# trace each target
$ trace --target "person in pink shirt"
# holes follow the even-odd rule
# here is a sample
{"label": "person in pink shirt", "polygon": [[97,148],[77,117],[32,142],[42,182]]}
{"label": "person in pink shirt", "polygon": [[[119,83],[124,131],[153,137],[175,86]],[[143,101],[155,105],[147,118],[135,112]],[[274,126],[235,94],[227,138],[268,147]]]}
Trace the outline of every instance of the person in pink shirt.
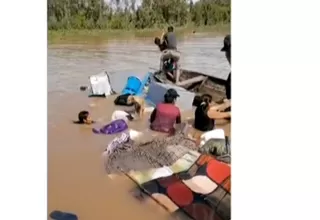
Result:
{"label": "person in pink shirt", "polygon": [[151,130],[172,134],[176,133],[175,132],[175,125],[177,124],[181,124],[181,115],[180,110],[175,104],[176,99],[180,96],[179,95],[175,89],[170,89],[165,93],[164,98],[164,102],[158,104],[152,113],[150,119],[151,124],[150,126]]}

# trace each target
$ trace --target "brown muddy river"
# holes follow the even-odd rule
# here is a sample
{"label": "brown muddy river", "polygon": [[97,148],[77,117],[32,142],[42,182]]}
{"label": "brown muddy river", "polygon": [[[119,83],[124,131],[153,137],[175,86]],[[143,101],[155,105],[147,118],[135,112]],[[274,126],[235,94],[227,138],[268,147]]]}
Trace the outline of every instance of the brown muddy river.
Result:
{"label": "brown muddy river", "polygon": [[[69,211],[78,215],[80,220],[133,219],[145,220],[156,219],[168,219],[167,213],[156,205],[148,204],[139,204],[128,192],[135,184],[123,177],[111,181],[105,174],[101,155],[111,138],[106,136],[93,135],[90,127],[79,126],[72,124],[72,120],[76,120],[77,113],[82,110],[89,110],[95,119],[102,122],[109,122],[112,111],[117,108],[113,105],[114,96],[106,99],[88,98],[87,93],[79,91],[79,86],[88,84],[88,77],[105,70],[113,74],[144,73],[150,70],[149,67],[158,68],[160,53],[153,43],[153,38],[132,40],[109,41],[104,44],[94,45],[90,44],[48,45],[48,212],[55,210]],[[186,37],[180,41],[178,47],[181,52],[181,64],[183,68],[196,70],[222,78],[226,78],[230,68],[220,49],[222,45],[223,38],[196,34]]]}

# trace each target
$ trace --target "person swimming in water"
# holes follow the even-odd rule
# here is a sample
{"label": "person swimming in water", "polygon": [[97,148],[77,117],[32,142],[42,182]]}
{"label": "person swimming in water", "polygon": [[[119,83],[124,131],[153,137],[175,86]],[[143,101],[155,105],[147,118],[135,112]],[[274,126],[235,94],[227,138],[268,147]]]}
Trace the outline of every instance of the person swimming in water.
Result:
{"label": "person swimming in water", "polygon": [[94,122],[91,118],[89,112],[87,111],[82,111],[78,113],[78,121],[74,121],[75,124],[93,124]]}

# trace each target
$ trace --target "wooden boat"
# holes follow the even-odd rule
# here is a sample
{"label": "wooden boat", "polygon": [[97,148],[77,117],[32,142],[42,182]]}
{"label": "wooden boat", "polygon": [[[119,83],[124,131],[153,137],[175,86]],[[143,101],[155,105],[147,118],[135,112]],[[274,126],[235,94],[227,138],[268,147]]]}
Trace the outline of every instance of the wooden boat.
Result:
{"label": "wooden boat", "polygon": [[170,72],[166,72],[159,70],[154,72],[153,75],[156,81],[161,82],[159,83],[173,84],[183,88],[189,91],[196,93],[196,95],[209,94],[212,96],[214,102],[221,102],[225,97],[225,86],[226,80],[210,76],[204,74],[199,72],[182,69],[180,69],[180,73],[176,80]]}

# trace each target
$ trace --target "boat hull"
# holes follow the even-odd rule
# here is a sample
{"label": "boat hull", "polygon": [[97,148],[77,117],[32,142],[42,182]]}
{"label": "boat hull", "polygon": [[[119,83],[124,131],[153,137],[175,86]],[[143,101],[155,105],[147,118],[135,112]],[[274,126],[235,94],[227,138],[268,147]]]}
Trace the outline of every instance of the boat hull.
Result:
{"label": "boat hull", "polygon": [[[202,80],[201,75],[203,78],[203,80],[197,82],[193,82],[185,84],[180,86],[189,91],[192,92],[196,93],[196,95],[210,94],[212,97],[214,102],[221,102],[225,97],[225,86],[226,80],[221,79],[214,77],[205,75],[205,74],[199,72],[187,70],[186,69],[182,69],[181,68],[180,73],[179,83],[183,84],[183,82],[187,82],[187,80],[196,79],[197,77]],[[157,71],[153,73],[153,78],[154,76],[155,80],[162,83],[179,85],[173,78],[171,75],[162,71]]]}

